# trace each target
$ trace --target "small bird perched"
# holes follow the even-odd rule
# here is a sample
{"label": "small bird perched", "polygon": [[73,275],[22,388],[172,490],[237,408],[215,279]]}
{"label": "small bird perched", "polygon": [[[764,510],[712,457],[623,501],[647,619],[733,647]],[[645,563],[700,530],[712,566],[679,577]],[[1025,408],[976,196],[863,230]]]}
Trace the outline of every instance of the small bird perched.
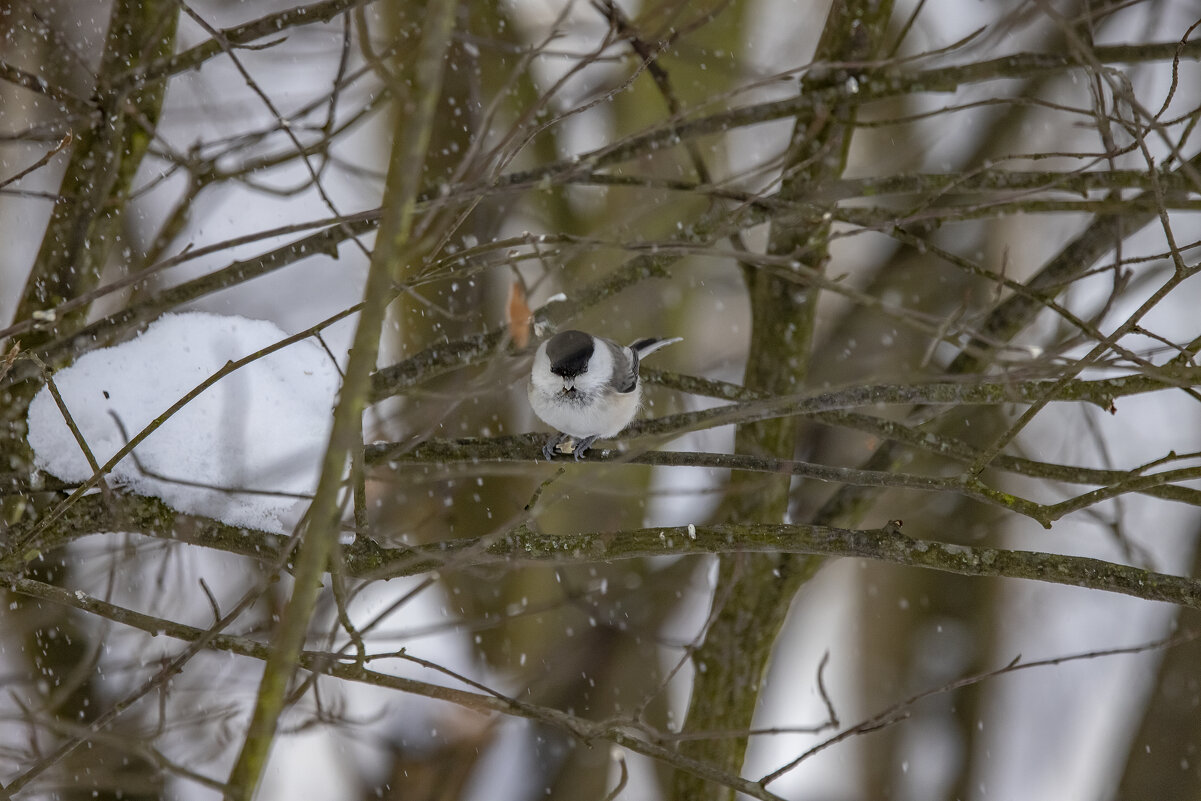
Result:
{"label": "small bird perched", "polygon": [[541,451],[548,460],[553,458],[556,448],[569,438],[575,441],[571,452],[578,461],[597,438],[613,438],[632,421],[640,405],[642,388],[639,376],[640,359],[682,338],[659,339],[653,338],[638,339],[627,348],[607,339],[576,330],[565,330],[541,344],[536,353],[527,390],[532,409],[540,419],[562,433],[549,439]]}

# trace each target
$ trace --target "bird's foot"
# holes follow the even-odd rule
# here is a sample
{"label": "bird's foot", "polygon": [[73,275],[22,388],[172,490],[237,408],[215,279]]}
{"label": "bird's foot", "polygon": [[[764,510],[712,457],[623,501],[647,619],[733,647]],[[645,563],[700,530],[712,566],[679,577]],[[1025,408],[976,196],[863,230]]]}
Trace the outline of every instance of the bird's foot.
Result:
{"label": "bird's foot", "polygon": [[566,441],[570,440],[572,444],[570,452],[575,461],[580,461],[598,438],[597,435],[577,439],[571,435],[561,433],[549,438],[542,448],[542,454],[548,461],[553,460],[560,447]]}
{"label": "bird's foot", "polygon": [[573,446],[573,457],[575,461],[579,461],[596,440],[598,437],[594,435],[579,440],[575,440]]}
{"label": "bird's foot", "polygon": [[559,434],[549,438],[544,445],[542,449],[542,454],[548,461],[553,459],[557,449],[569,436],[565,434]]}

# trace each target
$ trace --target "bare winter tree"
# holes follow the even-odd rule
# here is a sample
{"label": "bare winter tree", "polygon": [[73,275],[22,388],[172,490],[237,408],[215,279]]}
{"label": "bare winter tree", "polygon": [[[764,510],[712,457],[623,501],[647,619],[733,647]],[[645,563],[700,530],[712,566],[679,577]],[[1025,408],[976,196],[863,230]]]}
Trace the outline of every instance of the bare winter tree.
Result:
{"label": "bare winter tree", "polygon": [[[112,0],[102,3],[0,1],[0,316],[0,586],[0,798],[371,798],[424,799],[1195,798],[1201,790],[1198,527],[1201,492],[1197,292],[1201,223],[1201,21],[1193,4],[1166,0],[817,0],[489,3],[395,0]],[[285,491],[270,470],[217,486],[189,474],[192,452],[152,467],[147,452],[206,397],[280,352],[310,346],[336,378],[337,395],[299,398],[319,407],[319,450],[303,492]],[[644,411],[632,426],[579,459],[542,456],[548,430],[531,414],[524,391],[535,347],[569,327],[613,338],[684,337],[643,365]],[[285,334],[221,361],[186,389],[161,398],[155,378],[209,346],[187,338],[158,351],[142,378],[113,368],[88,396],[71,373],[91,353],[118,353],[155,322],[189,311],[274,322]],[[281,444],[235,406],[214,420],[223,438],[191,449],[220,466]],[[264,498],[299,502],[283,528],[248,525],[225,511]],[[70,443],[47,450],[31,409],[44,398]],[[159,399],[146,425],[121,418],[111,394]],[[83,421],[93,412],[121,435],[107,451]],[[65,455],[89,460],[84,480],[54,468]],[[201,491],[225,500],[200,513],[185,499]]]}

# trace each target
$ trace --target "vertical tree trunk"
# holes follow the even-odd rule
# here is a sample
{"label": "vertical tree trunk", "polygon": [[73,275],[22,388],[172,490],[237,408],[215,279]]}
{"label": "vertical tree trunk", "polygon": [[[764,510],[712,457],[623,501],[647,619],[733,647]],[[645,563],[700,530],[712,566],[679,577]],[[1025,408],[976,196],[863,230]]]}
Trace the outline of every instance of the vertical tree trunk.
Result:
{"label": "vertical tree trunk", "polygon": [[[790,555],[722,556],[715,599],[722,606],[695,657],[696,677],[686,726],[690,732],[728,732],[749,729],[771,651],[795,593],[821,563],[816,557]],[[745,274],[754,323],[744,385],[751,390],[775,394],[795,394],[804,383],[814,334],[818,291],[800,281],[748,267]],[[854,126],[855,106],[819,109],[797,118],[786,163],[781,197],[798,197],[811,182],[837,178],[843,169]],[[834,0],[814,60],[851,63],[872,58],[883,39],[891,12],[891,0]],[[717,514],[728,521],[782,522],[788,507],[790,478],[739,473],[732,477],[728,499]],[[770,254],[790,256],[812,268],[823,269],[828,257],[829,222],[819,217],[794,227],[773,225],[769,243]],[[793,417],[740,426],[736,435],[737,452],[786,458],[794,456],[797,423]],[[735,773],[741,769],[748,739],[724,736],[685,742],[682,749],[687,755]],[[682,801],[733,797],[732,789],[717,790],[698,777],[679,772],[673,795]],[[846,70],[818,68],[801,83],[801,92],[825,82],[855,79]]]}
{"label": "vertical tree trunk", "polygon": [[[42,312],[46,325],[20,339],[24,350],[78,330],[86,319],[87,306],[56,317],[54,308],[95,288],[117,240],[132,181],[152,140],[166,90],[164,81],[118,91],[119,77],[145,63],[173,53],[179,8],[173,0],[118,0],[113,4],[102,60],[93,93],[94,110],[72,132],[74,143],[59,194],[14,319],[21,320]],[[46,698],[26,700],[31,709],[52,714],[69,726],[85,725],[107,705],[93,681],[100,646],[69,610],[11,596],[12,619],[21,622],[20,630],[5,633],[20,636],[33,673],[42,677],[47,688]],[[160,798],[163,776],[153,764],[97,743],[89,748],[76,750],[60,767],[73,785],[60,796],[66,799]],[[3,468],[18,474],[32,470],[24,415],[38,384],[30,380],[8,388],[0,397],[0,452],[7,458]],[[41,561],[31,564],[28,577],[65,586],[70,583],[71,564]],[[3,504],[3,517],[9,524],[33,518],[38,510],[9,497]]]}

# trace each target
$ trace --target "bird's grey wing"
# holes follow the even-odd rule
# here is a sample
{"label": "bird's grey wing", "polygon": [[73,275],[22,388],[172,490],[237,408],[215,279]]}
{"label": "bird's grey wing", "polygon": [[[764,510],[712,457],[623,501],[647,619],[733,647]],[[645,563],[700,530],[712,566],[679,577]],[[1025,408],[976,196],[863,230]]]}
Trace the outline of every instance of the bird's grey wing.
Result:
{"label": "bird's grey wing", "polygon": [[621,346],[614,342],[605,340],[605,344],[609,347],[613,361],[613,372],[610,382],[610,386],[619,393],[630,393],[636,388],[638,377],[639,358],[637,352],[630,348]]}

